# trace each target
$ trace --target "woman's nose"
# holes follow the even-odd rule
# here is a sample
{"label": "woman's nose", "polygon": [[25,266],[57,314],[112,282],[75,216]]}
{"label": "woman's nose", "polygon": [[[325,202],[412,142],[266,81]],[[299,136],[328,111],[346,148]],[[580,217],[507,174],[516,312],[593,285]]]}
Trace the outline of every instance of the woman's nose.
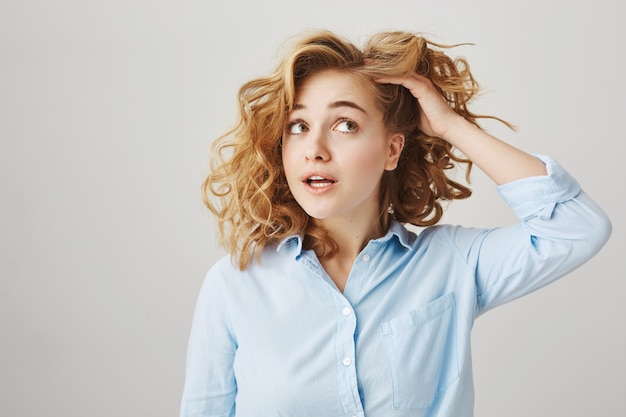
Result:
{"label": "woman's nose", "polygon": [[306,149],[305,154],[306,159],[311,160],[324,161],[328,161],[330,158],[330,153],[327,146],[327,139],[323,133],[322,134],[312,135]]}

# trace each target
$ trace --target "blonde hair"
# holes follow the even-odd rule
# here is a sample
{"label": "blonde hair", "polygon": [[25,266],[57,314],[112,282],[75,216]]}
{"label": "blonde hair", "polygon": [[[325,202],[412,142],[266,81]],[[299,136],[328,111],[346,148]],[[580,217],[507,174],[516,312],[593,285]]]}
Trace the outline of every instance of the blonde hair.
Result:
{"label": "blonde hair", "polygon": [[338,248],[323,228],[316,226],[295,200],[288,187],[283,169],[280,145],[286,116],[292,108],[299,83],[308,75],[326,69],[349,72],[368,81],[384,113],[384,122],[388,130],[405,134],[405,145],[397,169],[383,173],[380,189],[380,219],[382,230],[387,230],[392,218],[418,226],[435,225],[443,215],[442,200],[466,199],[472,193],[468,187],[451,179],[446,172],[460,163],[466,165],[468,181],[471,164],[469,160],[455,154],[455,149],[442,139],[425,135],[418,127],[419,105],[409,91],[401,86],[375,83],[375,77],[404,75],[413,72],[428,77],[453,110],[475,125],[478,118],[499,118],[474,114],[466,106],[479,89],[464,58],[450,58],[442,50],[456,46],[436,44],[417,34],[399,31],[378,33],[372,36],[362,50],[328,30],[303,34],[271,75],[246,82],[239,90],[239,117],[236,126],[213,142],[210,173],[202,185],[203,202],[217,217],[221,243],[243,271],[267,245],[278,243],[288,236],[303,235],[305,248],[314,249],[319,257],[331,253]]}

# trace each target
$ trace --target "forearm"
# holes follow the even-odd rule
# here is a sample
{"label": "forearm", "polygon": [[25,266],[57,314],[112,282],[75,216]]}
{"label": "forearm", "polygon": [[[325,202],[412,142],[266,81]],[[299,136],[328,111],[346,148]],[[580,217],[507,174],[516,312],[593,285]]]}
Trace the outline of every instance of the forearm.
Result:
{"label": "forearm", "polygon": [[457,148],[498,185],[503,184],[526,177],[547,175],[545,164],[535,157],[493,136],[465,120],[461,118],[450,126],[443,138]]}

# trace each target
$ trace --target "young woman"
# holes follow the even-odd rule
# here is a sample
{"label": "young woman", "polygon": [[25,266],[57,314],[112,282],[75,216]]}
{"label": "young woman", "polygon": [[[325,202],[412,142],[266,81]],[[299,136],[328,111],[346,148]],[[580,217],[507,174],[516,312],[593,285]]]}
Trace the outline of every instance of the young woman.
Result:
{"label": "young woman", "polygon": [[[446,56],[444,47],[409,32],[376,33],[361,50],[329,31],[304,34],[272,75],[245,83],[240,92],[240,120],[234,129],[216,141],[212,170],[204,184],[206,206],[217,215],[222,242],[231,255],[211,267],[198,298],[190,339],[181,416],[284,416],[305,417],[472,416],[474,404],[469,336],[475,319],[486,311],[538,289],[571,271],[599,252],[611,233],[611,224],[604,213],[551,157],[528,154],[484,132],[476,121],[485,116],[473,114],[466,106],[478,88],[465,61]],[[460,165],[476,165],[498,184],[498,191],[520,219],[519,224],[489,230],[437,224],[442,217],[441,201],[470,197],[470,189],[450,178],[446,172]],[[424,227],[418,235],[404,227],[404,223]]]}

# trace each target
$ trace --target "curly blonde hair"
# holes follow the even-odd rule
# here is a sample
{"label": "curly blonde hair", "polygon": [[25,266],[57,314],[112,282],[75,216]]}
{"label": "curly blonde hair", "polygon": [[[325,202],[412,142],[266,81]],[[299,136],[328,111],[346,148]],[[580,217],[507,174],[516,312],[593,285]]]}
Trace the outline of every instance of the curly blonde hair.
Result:
{"label": "curly blonde hair", "polygon": [[316,31],[302,34],[272,74],[246,82],[239,90],[239,118],[236,126],[213,142],[210,173],[202,185],[203,202],[217,217],[221,243],[243,271],[267,245],[277,243],[291,235],[304,236],[304,248],[315,250],[319,257],[332,253],[338,248],[324,229],[316,225],[295,200],[288,187],[283,168],[281,152],[281,138],[286,117],[293,107],[298,86],[308,75],[327,69],[349,72],[368,81],[383,111],[385,126],[391,131],[404,133],[405,145],[397,169],[383,173],[380,188],[380,219],[382,230],[387,230],[392,219],[422,227],[436,224],[444,214],[441,201],[468,198],[472,193],[468,187],[450,178],[447,172],[460,164],[466,165],[467,182],[472,165],[470,160],[456,154],[454,148],[444,140],[424,134],[418,127],[419,104],[409,91],[402,86],[375,83],[376,77],[405,75],[414,71],[429,78],[454,111],[476,126],[478,118],[499,118],[474,114],[466,106],[480,89],[465,59],[448,57],[442,50],[456,46],[437,44],[416,33],[398,31],[378,33],[369,38],[362,50],[350,42],[329,31]]}

